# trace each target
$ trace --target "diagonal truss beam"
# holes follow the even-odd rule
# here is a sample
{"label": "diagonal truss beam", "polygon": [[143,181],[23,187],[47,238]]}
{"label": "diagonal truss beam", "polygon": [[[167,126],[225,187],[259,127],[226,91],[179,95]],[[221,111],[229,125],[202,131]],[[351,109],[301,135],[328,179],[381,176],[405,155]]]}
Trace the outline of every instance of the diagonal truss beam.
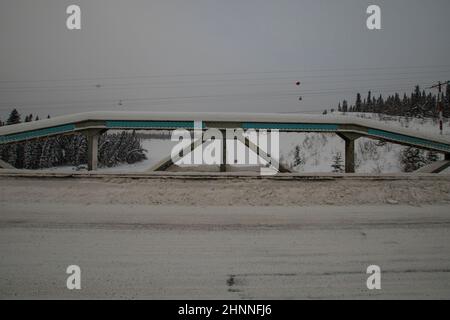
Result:
{"label": "diagonal truss beam", "polygon": [[[195,149],[199,147],[205,143],[202,137],[201,139],[197,139],[191,143],[188,147],[184,148],[181,152],[173,157],[170,155],[166,157],[157,163],[148,170],[148,172],[159,171],[165,171],[177,162],[190,153],[194,152]],[[287,173],[292,172],[277,161],[269,156],[265,151],[256,144],[251,141],[246,137],[238,133],[237,139],[242,143],[250,150],[254,152],[261,158],[269,164],[273,168],[280,172]],[[226,171],[226,136],[222,130],[222,159],[221,170],[222,172]]]}

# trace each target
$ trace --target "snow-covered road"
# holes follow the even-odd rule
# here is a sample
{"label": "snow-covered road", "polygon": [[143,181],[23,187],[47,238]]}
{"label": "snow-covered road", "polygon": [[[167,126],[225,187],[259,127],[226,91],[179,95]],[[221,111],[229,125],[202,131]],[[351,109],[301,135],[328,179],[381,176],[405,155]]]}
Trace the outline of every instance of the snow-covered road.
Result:
{"label": "snow-covered road", "polygon": [[[49,205],[3,205],[0,223],[0,298],[181,298],[222,298],[226,299],[257,298],[291,299],[306,298],[450,298],[450,218],[447,206],[407,207],[402,206],[316,207],[289,208],[283,207],[226,207],[183,208],[177,207],[107,205],[103,206]],[[369,291],[366,287],[366,268],[373,264],[380,265],[382,272],[382,290]],[[82,290],[70,292],[66,287],[66,267],[74,264],[81,267]]]}

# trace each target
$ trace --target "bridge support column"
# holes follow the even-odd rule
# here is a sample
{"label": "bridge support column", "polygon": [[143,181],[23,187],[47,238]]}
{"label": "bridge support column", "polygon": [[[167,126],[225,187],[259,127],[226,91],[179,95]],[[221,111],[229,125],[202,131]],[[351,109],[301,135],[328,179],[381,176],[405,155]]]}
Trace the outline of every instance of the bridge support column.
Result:
{"label": "bridge support column", "polygon": [[93,129],[89,129],[83,132],[87,139],[88,151],[87,159],[88,157],[88,171],[90,171],[97,170],[98,166],[98,143],[99,137],[104,131],[105,130]]}
{"label": "bridge support column", "polygon": [[336,134],[345,141],[345,172],[348,173],[354,173],[355,171],[355,149],[354,144],[355,140],[359,138],[360,136],[356,134],[352,133],[343,133],[341,132]]}

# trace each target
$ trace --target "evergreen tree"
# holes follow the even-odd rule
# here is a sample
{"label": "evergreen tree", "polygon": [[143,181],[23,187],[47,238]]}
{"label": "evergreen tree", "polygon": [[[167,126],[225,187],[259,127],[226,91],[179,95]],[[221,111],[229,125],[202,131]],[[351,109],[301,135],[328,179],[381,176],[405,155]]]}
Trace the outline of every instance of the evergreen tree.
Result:
{"label": "evergreen tree", "polygon": [[346,100],[344,100],[342,104],[342,112],[345,113],[348,111],[348,104]]}
{"label": "evergreen tree", "polygon": [[450,84],[447,84],[446,87],[446,98],[447,102],[450,101]]}
{"label": "evergreen tree", "polygon": [[71,159],[72,159],[72,165],[77,166],[79,166],[83,164],[87,164],[87,141],[84,135],[80,134],[76,135],[74,135],[72,140],[71,147],[71,152],[73,156]]}
{"label": "evergreen tree", "polygon": [[43,142],[42,150],[39,161],[39,168],[47,168],[51,167],[50,158],[50,154],[52,146],[52,140],[48,139],[45,139],[44,144]]}
{"label": "evergreen tree", "polygon": [[23,168],[24,164],[24,151],[25,143],[23,142],[16,144],[16,160],[15,167],[19,169]]}
{"label": "evergreen tree", "polygon": [[301,150],[299,145],[297,145],[294,150],[294,158],[292,166],[294,167],[294,168],[304,164],[304,160],[302,154],[301,155]]}
{"label": "evergreen tree", "polygon": [[[11,164],[17,168],[36,169],[68,164],[76,166],[87,164],[87,139],[82,133],[69,136],[62,136],[50,137],[42,139],[29,140],[24,143],[19,143],[0,146],[0,155],[3,160]],[[119,133],[101,135],[99,139],[99,165],[111,167],[124,163],[134,163],[146,159],[145,151],[142,147],[141,142],[134,131],[132,133],[124,131]]]}
{"label": "evergreen tree", "polygon": [[4,159],[10,164],[15,167],[16,167],[17,159],[17,149],[18,144],[10,144],[12,145],[8,145],[6,151],[7,153],[5,158]]}
{"label": "evergreen tree", "polygon": [[30,152],[29,157],[29,161],[28,163],[29,169],[39,169],[40,167],[40,159],[42,152],[43,143],[44,143],[42,139],[37,139],[39,140],[32,140],[30,144],[31,144],[31,148],[29,147]]}
{"label": "evergreen tree", "polygon": [[340,173],[344,172],[343,160],[342,155],[340,152],[336,152],[338,153],[335,153],[332,159],[332,161],[333,161],[331,166],[333,170],[331,171],[336,173]]}
{"label": "evergreen tree", "polygon": [[362,111],[361,107],[362,107],[361,97],[360,93],[357,93],[357,95],[355,105],[355,110],[356,112],[360,112]]}
{"label": "evergreen tree", "polygon": [[9,125],[17,124],[21,122],[21,117],[17,109],[13,109],[10,114],[7,120],[6,124]]}
{"label": "evergreen tree", "polygon": [[402,151],[401,156],[401,162],[403,166],[403,171],[406,172],[412,172],[417,170],[427,164],[427,161],[425,156],[423,150],[418,149],[413,147],[407,147]]}
{"label": "evergreen tree", "polygon": [[[380,94],[377,98],[373,97],[371,90],[368,93],[367,98],[361,102],[361,98],[360,94],[357,94],[355,104],[350,106],[338,108],[341,112],[347,111],[354,112],[366,112],[381,113],[391,115],[411,117],[428,117],[437,118],[438,114],[436,106],[437,96],[431,92],[427,95],[425,91],[420,89],[420,88],[417,84],[409,96],[405,92],[402,100],[398,92],[393,95],[390,95],[385,98]],[[448,101],[447,96],[450,96],[450,89],[446,89],[446,93],[444,95],[444,117],[450,117],[450,101]]]}
{"label": "evergreen tree", "polygon": [[34,155],[33,153],[35,142],[36,141],[29,140],[25,142],[24,153],[24,166],[22,166],[26,169],[34,169],[35,163]]}

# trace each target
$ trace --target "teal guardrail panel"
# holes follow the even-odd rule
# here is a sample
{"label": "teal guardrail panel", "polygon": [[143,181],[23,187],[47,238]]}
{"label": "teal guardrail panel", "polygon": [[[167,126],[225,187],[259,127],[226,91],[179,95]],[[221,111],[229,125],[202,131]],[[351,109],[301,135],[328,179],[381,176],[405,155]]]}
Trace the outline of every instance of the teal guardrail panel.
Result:
{"label": "teal guardrail panel", "polygon": [[338,124],[324,124],[316,123],[318,124],[310,123],[270,123],[250,122],[246,122],[242,125],[244,129],[267,129],[290,130],[302,130],[306,131],[310,130],[315,131],[328,131],[332,132],[338,130]]}
{"label": "teal guardrail panel", "polygon": [[28,131],[20,133],[7,135],[3,136],[0,136],[0,143],[6,143],[25,140],[29,139],[36,138],[57,134],[69,132],[75,130],[75,124],[69,124],[67,125],[57,126],[48,128]]}
{"label": "teal guardrail panel", "polygon": [[381,130],[373,129],[368,129],[368,134],[380,137],[383,137],[391,140],[408,143],[410,144],[417,145],[425,147],[430,147],[434,149],[439,149],[445,151],[450,151],[450,145],[442,143],[434,142],[426,139],[418,138],[400,134],[390,132]]}
{"label": "teal guardrail panel", "polygon": [[122,129],[131,128],[179,128],[194,129],[194,121],[129,121],[111,120],[106,122],[106,127],[110,129],[115,129],[124,128]]}

